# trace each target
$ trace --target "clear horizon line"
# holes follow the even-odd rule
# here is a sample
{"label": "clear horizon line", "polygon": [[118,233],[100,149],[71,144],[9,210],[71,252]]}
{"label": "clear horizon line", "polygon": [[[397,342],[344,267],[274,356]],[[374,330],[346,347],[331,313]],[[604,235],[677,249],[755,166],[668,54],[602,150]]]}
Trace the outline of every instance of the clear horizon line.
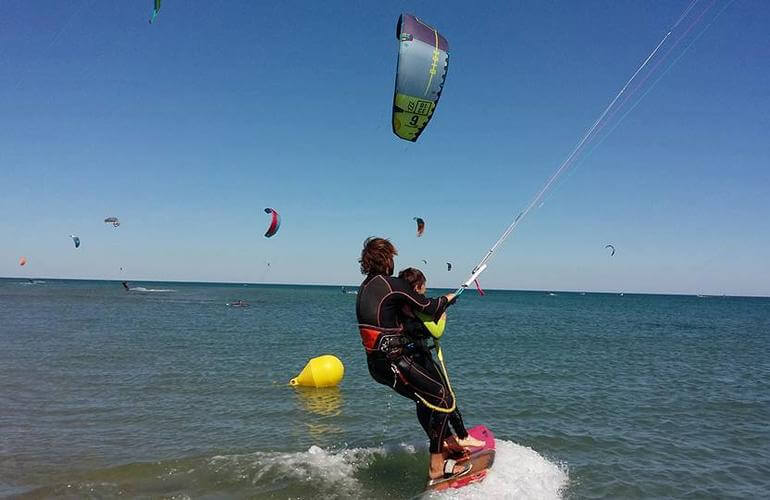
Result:
{"label": "clear horizon line", "polygon": [[[174,280],[139,279],[78,278],[33,277],[0,277],[0,280],[19,280],[23,281],[36,280],[83,281],[110,281],[118,283],[125,281],[135,283],[175,283],[198,284],[246,285],[293,286],[312,286],[335,287],[345,287],[358,288],[358,284],[301,283],[255,282],[229,281]],[[649,292],[627,291],[568,290],[550,289],[523,289],[501,288],[485,288],[485,291],[540,293],[583,293],[617,295],[655,295],[682,296],[746,298],[770,298],[768,295],[751,295],[707,294],[679,292]],[[428,290],[455,290],[455,287],[428,287]]]}

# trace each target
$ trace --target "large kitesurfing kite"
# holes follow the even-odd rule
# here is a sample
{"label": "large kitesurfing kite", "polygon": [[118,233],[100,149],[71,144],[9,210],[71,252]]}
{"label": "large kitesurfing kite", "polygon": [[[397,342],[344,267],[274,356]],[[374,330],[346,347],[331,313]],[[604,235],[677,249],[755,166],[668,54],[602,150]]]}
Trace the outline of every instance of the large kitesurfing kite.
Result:
{"label": "large kitesurfing kite", "polygon": [[120,222],[118,218],[116,217],[108,217],[104,219],[104,223],[109,223],[113,225],[113,227],[117,227],[116,228],[120,226]]}
{"label": "large kitesurfing kite", "polygon": [[396,33],[399,41],[399,52],[393,104],[392,124],[394,133],[403,139],[415,142],[433,115],[442,91],[448,68],[448,42],[439,32],[416,17],[409,14],[402,14],[398,21]]}

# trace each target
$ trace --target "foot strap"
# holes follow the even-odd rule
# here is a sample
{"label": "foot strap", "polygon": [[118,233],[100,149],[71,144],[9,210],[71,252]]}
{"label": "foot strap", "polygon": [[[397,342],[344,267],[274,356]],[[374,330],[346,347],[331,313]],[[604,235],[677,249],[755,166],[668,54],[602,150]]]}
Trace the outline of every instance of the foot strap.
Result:
{"label": "foot strap", "polygon": [[457,462],[453,459],[450,458],[444,461],[444,478],[448,478],[454,475],[454,468]]}
{"label": "foot strap", "polygon": [[472,467],[472,463],[464,463],[462,471],[455,473],[454,469],[457,464],[457,461],[453,459],[447,459],[444,463],[443,477],[434,479],[429,479],[428,484],[430,486],[434,486],[441,483],[452,480],[465,475],[471,471]]}

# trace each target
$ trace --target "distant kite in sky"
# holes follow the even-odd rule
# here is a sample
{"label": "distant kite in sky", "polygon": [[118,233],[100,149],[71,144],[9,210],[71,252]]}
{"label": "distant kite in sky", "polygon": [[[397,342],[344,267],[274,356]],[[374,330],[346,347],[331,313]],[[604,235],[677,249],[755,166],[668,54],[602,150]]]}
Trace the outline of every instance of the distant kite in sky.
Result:
{"label": "distant kite in sky", "polygon": [[394,134],[403,139],[415,142],[431,119],[440,98],[448,68],[448,42],[437,30],[412,15],[403,13],[398,20],[396,33],[399,44],[399,49],[393,105],[392,124]]}
{"label": "distant kite in sky", "polygon": [[79,237],[74,235],[70,235],[74,244],[75,248],[79,248],[80,244],[80,239]]}
{"label": "distant kite in sky", "polygon": [[615,248],[613,245],[609,244],[605,245],[605,247],[611,249],[611,253],[610,256],[614,256],[615,254]]}
{"label": "distant kite in sky", "polygon": [[120,226],[120,222],[118,218],[116,217],[108,217],[104,219],[105,224],[106,223],[109,223],[113,225],[113,227],[117,227]]}
{"label": "distant kite in sky", "polygon": [[423,219],[418,217],[413,217],[413,220],[416,221],[417,225],[417,237],[423,236],[422,235],[425,229],[425,223]]}
{"label": "distant kite in sky", "polygon": [[149,19],[149,23],[152,24],[156,18],[158,14],[161,7],[161,4],[162,0],[154,0],[154,9],[151,18]]}
{"label": "distant kite in sky", "polygon": [[452,264],[448,262],[447,263],[447,271],[451,271],[452,267]]}
{"label": "distant kite in sky", "polygon": [[427,265],[428,263],[428,261],[424,259],[422,259],[422,262]]}
{"label": "distant kite in sky", "polygon": [[19,265],[21,266],[25,266],[27,263],[27,258],[22,256],[19,260]]}
{"label": "distant kite in sky", "polygon": [[264,208],[265,213],[272,215],[270,224],[264,236],[269,238],[275,235],[280,227],[280,217],[277,211],[271,208]]}

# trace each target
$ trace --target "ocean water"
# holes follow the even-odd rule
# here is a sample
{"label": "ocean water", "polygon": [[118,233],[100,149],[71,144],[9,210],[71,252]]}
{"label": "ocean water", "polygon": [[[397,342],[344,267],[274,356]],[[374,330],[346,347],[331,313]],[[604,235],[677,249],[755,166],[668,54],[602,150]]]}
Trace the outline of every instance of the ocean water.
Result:
{"label": "ocean water", "polygon": [[[339,287],[231,285],[175,283],[135,283],[127,293],[118,282],[45,280],[34,283],[0,279],[0,497],[65,498],[413,498],[421,494],[427,474],[427,442],[415,418],[414,404],[369,379],[356,327],[353,294],[341,294]],[[467,425],[486,424],[498,437],[498,456],[487,481],[443,496],[454,498],[767,498],[770,494],[770,298],[750,298],[489,291],[483,298],[466,292],[452,309],[443,345],[449,372]],[[310,357],[335,353],[347,367],[344,382],[336,389],[295,389],[287,385]],[[250,307],[234,308],[225,305],[236,298],[248,301]]]}

